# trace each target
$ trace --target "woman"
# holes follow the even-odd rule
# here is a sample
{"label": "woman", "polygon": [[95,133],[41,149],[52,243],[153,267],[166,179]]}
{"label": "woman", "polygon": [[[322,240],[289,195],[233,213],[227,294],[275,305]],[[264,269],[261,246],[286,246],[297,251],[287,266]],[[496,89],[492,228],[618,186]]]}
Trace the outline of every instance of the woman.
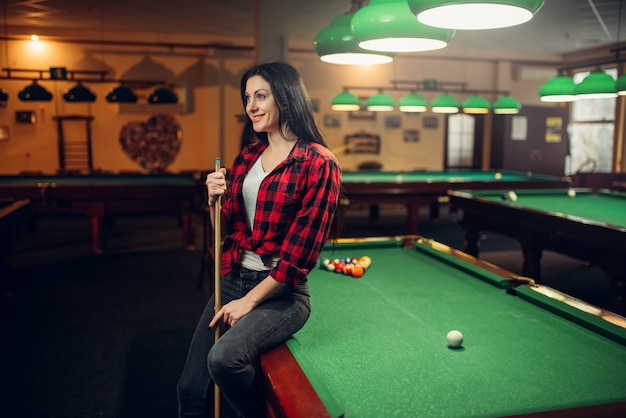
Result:
{"label": "woman", "polygon": [[[209,174],[206,180],[211,219],[214,225],[216,200],[222,196],[222,218],[226,231],[221,258],[222,308],[214,313],[214,299],[210,299],[200,319],[191,343],[186,364],[178,385],[179,416],[205,416],[211,412],[209,392],[213,382],[217,384],[226,402],[222,402],[223,412],[243,417],[265,417],[262,393],[255,385],[255,360],[262,354],[283,342],[304,325],[310,314],[307,274],[316,264],[323,246],[331,232],[340,193],[341,169],[334,155],[326,148],[322,134],[316,124],[311,104],[298,72],[288,64],[276,62],[256,66],[246,72],[241,81],[241,94],[247,117],[241,140],[247,144],[236,158],[227,176],[225,169]],[[222,326],[221,338],[214,344],[214,326]]]}

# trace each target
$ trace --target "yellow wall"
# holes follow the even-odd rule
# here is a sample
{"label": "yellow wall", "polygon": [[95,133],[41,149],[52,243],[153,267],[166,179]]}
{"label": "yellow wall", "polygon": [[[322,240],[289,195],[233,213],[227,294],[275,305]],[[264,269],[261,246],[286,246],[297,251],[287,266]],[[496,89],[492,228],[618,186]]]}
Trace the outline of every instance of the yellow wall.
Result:
{"label": "yellow wall", "polygon": [[[183,111],[173,113],[183,130],[183,144],[178,156],[168,169],[172,171],[211,169],[216,156],[222,156],[223,164],[228,166],[238,151],[241,123],[236,116],[243,112],[238,90],[241,73],[255,62],[253,51],[229,49],[174,48],[117,46],[71,43],[40,42],[41,51],[33,51],[31,41],[10,41],[8,62],[3,62],[2,68],[47,70],[51,67],[65,67],[70,70],[107,70],[107,80],[126,79],[165,80],[175,85]],[[378,66],[364,67],[324,64],[312,50],[289,53],[289,61],[300,71],[312,99],[319,102],[318,119],[331,149],[343,145],[345,135],[363,132],[378,134],[382,137],[381,155],[337,154],[344,169],[354,169],[361,161],[378,160],[388,170],[442,169],[443,161],[445,117],[431,113],[407,114],[397,111],[377,113],[375,120],[353,120],[345,113],[330,111],[330,100],[346,86],[391,86],[391,80],[430,80],[467,82],[468,88],[488,90],[508,90],[525,105],[541,105],[536,92],[544,80],[515,80],[512,63],[506,61],[457,59],[415,56],[397,57],[394,63]],[[147,121],[151,113],[120,113],[119,105],[109,103],[103,98],[116,82],[84,82],[98,97],[93,104],[67,104],[62,98],[63,93],[76,83],[70,80],[38,80],[54,97],[51,102],[21,102],[16,95],[31,81],[14,79],[0,79],[0,86],[9,92],[7,107],[0,107],[0,126],[8,126],[11,139],[0,142],[0,174],[9,174],[27,170],[37,170],[54,173],[58,168],[56,123],[52,116],[73,114],[93,116],[92,131],[94,167],[107,171],[140,170],[139,166],[123,153],[119,143],[119,134],[125,124],[132,121]],[[38,120],[35,125],[18,124],[15,120],[15,111],[34,111]],[[420,142],[406,143],[403,139],[404,130],[419,130]],[[401,120],[401,128],[387,128],[384,120],[389,116],[398,116]],[[437,129],[423,129],[423,117],[437,117]],[[341,124],[337,127],[325,126],[326,116],[336,116]],[[359,96],[370,96],[375,90],[351,90]],[[396,100],[407,91],[388,91]],[[428,100],[442,92],[421,92]],[[27,74],[13,73],[12,77],[22,77]],[[468,95],[456,95],[461,102]],[[152,114],[161,113],[155,105]],[[493,102],[498,97],[486,95]]]}

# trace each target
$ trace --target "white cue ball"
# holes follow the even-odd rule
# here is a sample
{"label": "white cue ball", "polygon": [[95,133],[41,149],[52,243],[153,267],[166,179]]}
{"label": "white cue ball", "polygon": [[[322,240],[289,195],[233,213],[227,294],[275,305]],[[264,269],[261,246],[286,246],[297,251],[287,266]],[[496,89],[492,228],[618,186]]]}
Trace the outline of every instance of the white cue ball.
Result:
{"label": "white cue ball", "polygon": [[575,189],[569,189],[568,192],[568,196],[570,197],[574,197],[576,196],[576,192]]}
{"label": "white cue ball", "polygon": [[460,331],[456,330],[451,330],[447,335],[447,340],[448,346],[454,348],[458,348],[462,346],[463,340],[463,335]]}
{"label": "white cue ball", "polygon": [[508,192],[508,197],[511,201],[515,202],[517,200],[517,196],[515,192],[511,191]]}
{"label": "white cue ball", "polygon": [[502,177],[501,173],[497,172],[494,176],[496,180],[500,180]]}

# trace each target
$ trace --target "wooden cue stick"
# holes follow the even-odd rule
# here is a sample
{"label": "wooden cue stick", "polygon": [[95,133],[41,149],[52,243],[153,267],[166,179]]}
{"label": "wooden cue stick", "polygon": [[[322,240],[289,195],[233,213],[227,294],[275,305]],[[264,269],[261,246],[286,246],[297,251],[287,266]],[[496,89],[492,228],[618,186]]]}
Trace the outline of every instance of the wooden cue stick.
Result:
{"label": "wooden cue stick", "polygon": [[[215,202],[214,231],[214,252],[215,256],[214,271],[214,309],[215,315],[221,308],[221,275],[220,277],[221,269],[221,197],[218,197]],[[219,387],[214,383],[214,414],[215,418],[220,418],[220,392]],[[215,327],[215,343],[220,339],[220,324],[218,323]],[[220,169],[220,158],[217,156],[215,166],[215,170],[217,173]]]}

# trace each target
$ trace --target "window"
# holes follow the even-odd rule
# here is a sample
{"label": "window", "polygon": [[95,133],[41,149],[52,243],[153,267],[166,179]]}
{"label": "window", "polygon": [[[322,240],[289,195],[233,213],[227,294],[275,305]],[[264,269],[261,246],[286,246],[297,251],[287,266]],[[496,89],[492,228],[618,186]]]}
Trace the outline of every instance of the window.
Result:
{"label": "window", "polygon": [[473,164],[474,142],[475,120],[473,116],[462,114],[449,115],[448,122],[447,157],[447,168],[472,168]]}
{"label": "window", "polygon": [[[577,172],[611,172],[613,159],[614,125],[616,100],[612,98],[604,99],[580,99],[572,102],[572,120],[569,127],[569,135],[570,139],[569,146],[570,158],[569,167],[566,167],[566,174],[573,174]],[[573,78],[575,83],[581,82],[590,72],[576,73]],[[604,71],[615,79],[617,75],[617,69],[609,69]]]}

